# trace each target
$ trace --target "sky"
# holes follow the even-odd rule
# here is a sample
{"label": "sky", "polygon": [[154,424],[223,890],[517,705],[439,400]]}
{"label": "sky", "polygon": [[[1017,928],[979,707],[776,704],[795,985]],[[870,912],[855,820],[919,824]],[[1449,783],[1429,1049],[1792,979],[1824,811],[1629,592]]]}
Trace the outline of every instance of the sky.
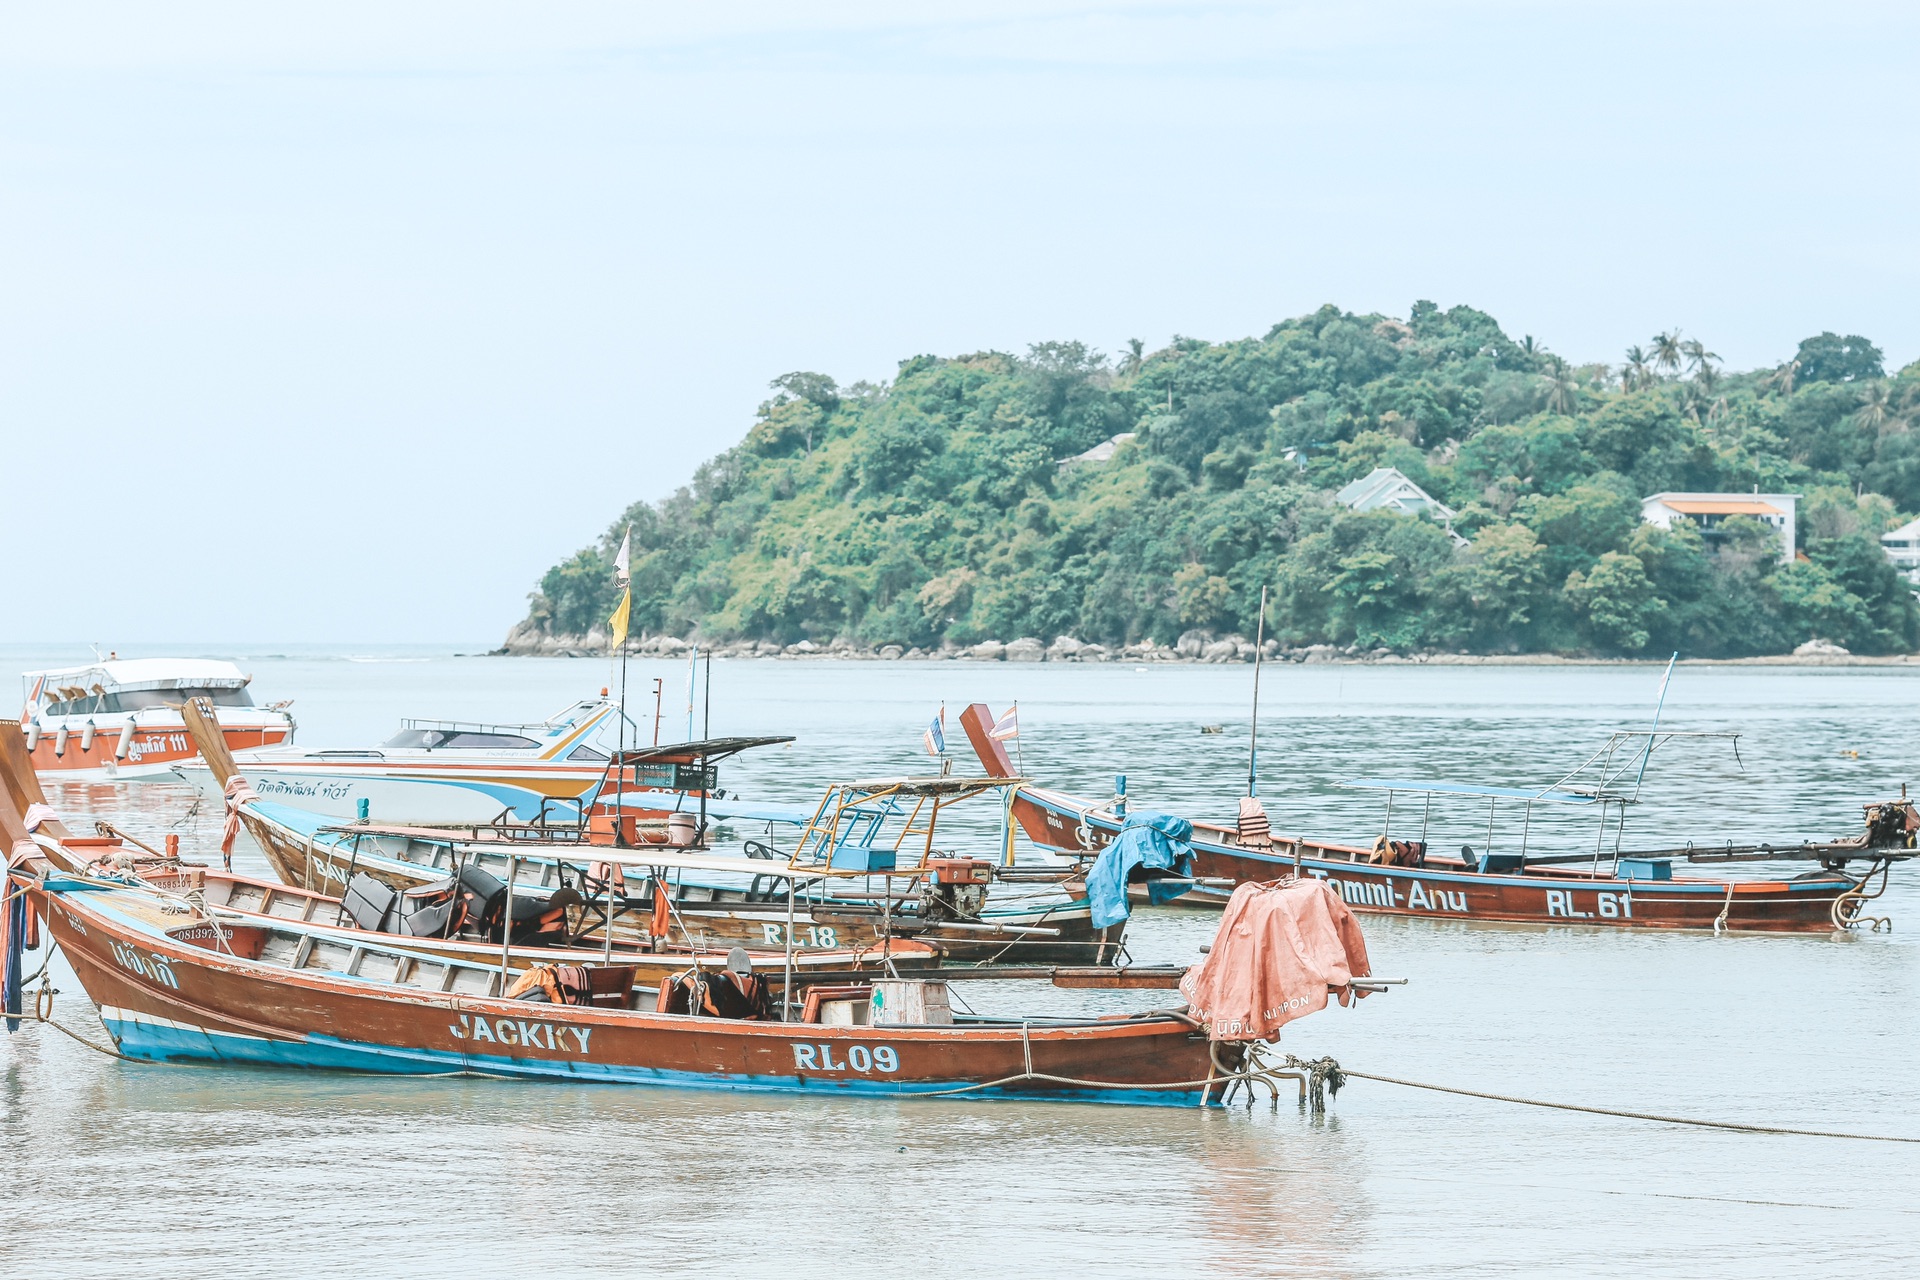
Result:
{"label": "sky", "polygon": [[0,462],[13,517],[0,523],[6,640],[137,648],[141,642],[499,643],[546,567],[597,538],[632,500],[662,498],[746,432],[772,378],[795,369],[883,381],[904,358],[1080,339],[1111,353],[1133,338],[1240,338],[1324,304],[1404,316],[1415,299],[1475,306],[1575,361],[1603,360],[1676,325],[1740,368],[1776,363],[1820,330],[1868,335],[1896,368],[1920,356],[1920,167],[1914,164],[1920,5],[1307,0],[1297,3],[629,3],[29,4],[0,0]]}

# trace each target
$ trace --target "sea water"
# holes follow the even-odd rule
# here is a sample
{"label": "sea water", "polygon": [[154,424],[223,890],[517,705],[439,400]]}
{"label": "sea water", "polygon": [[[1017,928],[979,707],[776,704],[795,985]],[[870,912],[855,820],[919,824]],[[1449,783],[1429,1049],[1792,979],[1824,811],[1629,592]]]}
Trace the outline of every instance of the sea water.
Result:
{"label": "sea water", "polygon": [[[1920,1146],[1722,1132],[1526,1107],[1355,1080],[1319,1118],[1286,1101],[1221,1111],[975,1101],[884,1101],[125,1064],[29,1022],[0,1049],[0,1276],[1037,1276],[1565,1274],[1667,1276],[1911,1273],[1920,1263]],[[1869,911],[1894,918],[1892,933],[1792,936],[1641,932],[1364,917],[1375,972],[1409,984],[1289,1026],[1281,1048],[1377,1074],[1579,1104],[1770,1125],[1920,1137],[1920,867],[1910,867]],[[1038,782],[1104,796],[1124,772],[1133,806],[1230,819],[1247,782],[1252,669],[1243,666],[718,661],[689,698],[686,662],[632,661],[627,698],[650,739],[658,678],[662,742],[699,734],[793,734],[797,740],[722,765],[725,789],[800,804],[831,781],[928,771],[921,734],[944,702],[957,770],[975,769],[956,718],[968,701],[1019,707],[1018,762]],[[1660,667],[1276,666],[1262,674],[1258,785],[1278,831],[1370,841],[1387,822],[1384,794],[1340,785],[1360,775],[1541,787],[1580,765],[1614,730],[1647,728],[1659,693]],[[1672,677],[1661,724],[1741,737],[1670,740],[1653,758],[1622,837],[1625,847],[1830,837],[1857,831],[1862,805],[1920,779],[1914,720],[1920,672],[1899,669],[1684,666]],[[258,646],[235,650],[262,701],[293,697],[301,744],[363,747],[390,735],[401,716],[535,721],[619,678],[605,661],[455,657],[450,648],[353,652]],[[83,829],[95,815],[208,853],[219,823],[183,786],[64,784],[51,797]],[[1613,843],[1590,812],[1498,808],[1492,847],[1558,853]],[[1487,845],[1486,801],[1424,804],[1400,795],[1391,827],[1442,849]],[[962,997],[985,1012],[1150,1006],[1170,993],[1095,993],[970,983]],[[1138,962],[1193,963],[1214,927],[1204,912],[1139,912],[1129,938]],[[92,1006],[56,959],[57,1018],[103,1044]],[[1000,821],[990,802],[942,835],[956,850],[992,848]],[[0,648],[14,670],[86,660],[85,652]],[[236,866],[269,874],[243,840]]]}

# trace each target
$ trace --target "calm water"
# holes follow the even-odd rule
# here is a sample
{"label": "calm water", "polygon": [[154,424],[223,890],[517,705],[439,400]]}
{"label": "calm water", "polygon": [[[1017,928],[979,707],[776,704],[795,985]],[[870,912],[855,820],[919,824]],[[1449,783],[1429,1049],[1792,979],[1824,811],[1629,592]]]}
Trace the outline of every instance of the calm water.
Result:
{"label": "calm water", "polygon": [[[1517,1107],[1356,1081],[1322,1121],[1284,1107],[1217,1114],[1017,1103],[858,1102],[471,1081],[408,1081],[121,1064],[30,1024],[0,1049],[0,1139],[8,1164],[0,1275],[723,1275],[1245,1275],[1627,1274],[1693,1276],[1909,1272],[1920,1253],[1920,1147],[1708,1132]],[[1909,874],[1882,900],[1900,926],[1891,936],[1778,938],[1627,934],[1367,919],[1376,973],[1411,978],[1408,987],[1295,1024],[1283,1047],[1373,1072],[1541,1097],[1761,1123],[1920,1135],[1920,897]],[[714,665],[711,731],[797,733],[799,742],[725,767],[722,785],[798,801],[829,779],[924,768],[918,735],[939,703],[1020,701],[1024,768],[1047,782],[1103,793],[1124,770],[1137,804],[1227,815],[1244,781],[1249,669],[735,662]],[[1364,773],[1538,785],[1573,767],[1614,728],[1645,725],[1659,684],[1657,668],[1269,668],[1263,693],[1262,792],[1280,828],[1369,837],[1381,828],[1382,798],[1337,784]],[[1666,702],[1669,727],[1740,730],[1738,758],[1725,742],[1677,743],[1655,759],[1626,843],[1835,835],[1855,828],[1861,803],[1920,779],[1913,716],[1920,674],[1867,669],[1681,668]],[[304,744],[357,746],[387,735],[402,715],[536,720],[607,682],[598,662],[254,651],[241,656],[263,700],[294,696]],[[64,808],[122,815],[134,831],[215,832],[181,788],[63,788]],[[1189,962],[1212,932],[1203,914],[1140,914],[1132,938],[1137,959]],[[982,1008],[1089,1007],[1152,1001],[1015,988],[966,992]],[[685,664],[633,663],[633,702],[663,677],[669,739],[686,726]],[[1485,808],[1435,807],[1434,844],[1485,843]],[[1592,847],[1592,820],[1534,817],[1533,846]],[[70,976],[57,1005],[64,1023],[104,1038]],[[12,671],[86,656],[0,647]]]}

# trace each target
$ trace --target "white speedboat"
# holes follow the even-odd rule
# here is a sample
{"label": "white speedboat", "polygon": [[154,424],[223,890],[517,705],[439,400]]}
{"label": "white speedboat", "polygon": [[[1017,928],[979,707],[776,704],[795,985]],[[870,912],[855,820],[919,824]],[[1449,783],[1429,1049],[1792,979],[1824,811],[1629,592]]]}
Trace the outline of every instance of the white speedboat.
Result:
{"label": "white speedboat", "polygon": [[[482,824],[506,817],[521,821],[578,822],[582,807],[619,797],[619,809],[642,819],[700,805],[701,793],[713,793],[716,761],[748,747],[786,739],[736,739],[635,748],[636,727],[629,719],[626,767],[616,779],[610,758],[618,747],[619,704],[603,697],[585,700],[538,724],[505,724],[436,720],[405,720],[399,732],[375,749],[259,750],[236,753],[235,764],[257,796],[337,819],[375,818],[379,821],[439,825]],[[174,771],[206,796],[220,796],[211,770],[197,757]],[[224,726],[225,708],[215,710]]]}
{"label": "white speedboat", "polygon": [[215,704],[229,749],[242,751],[292,742],[296,725],[286,702],[256,707],[248,689],[252,677],[228,661],[186,658],[109,659],[87,665],[30,672],[23,676],[25,692],[21,721],[34,770],[52,777],[86,781],[170,777],[174,764],[197,756],[182,718],[180,707],[189,698],[204,698]]}

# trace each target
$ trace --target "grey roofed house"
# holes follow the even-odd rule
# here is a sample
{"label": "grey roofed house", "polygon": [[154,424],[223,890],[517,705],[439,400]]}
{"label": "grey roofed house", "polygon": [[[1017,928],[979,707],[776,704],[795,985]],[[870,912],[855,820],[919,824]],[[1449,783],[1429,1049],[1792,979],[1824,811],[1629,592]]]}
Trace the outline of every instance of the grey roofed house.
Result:
{"label": "grey roofed house", "polygon": [[1337,501],[1358,513],[1387,507],[1401,514],[1424,515],[1444,521],[1450,520],[1457,514],[1454,510],[1425,492],[1421,487],[1395,468],[1380,466],[1366,476],[1347,485],[1335,495]]}
{"label": "grey roofed house", "polygon": [[1920,519],[1917,519],[1881,536],[1883,549],[1888,558],[1910,584],[1920,589]]}
{"label": "grey roofed house", "polygon": [[1137,433],[1125,431],[1079,454],[1058,461],[1057,465],[1062,471],[1080,463],[1104,463],[1111,460],[1120,445],[1130,442],[1136,438]]}
{"label": "grey roofed house", "polygon": [[1448,532],[1457,545],[1465,545],[1468,540],[1451,530],[1450,523],[1457,513],[1453,509],[1433,497],[1403,473],[1392,467],[1380,467],[1341,489],[1335,496],[1336,501],[1357,512],[1385,509],[1402,515],[1422,515],[1448,525]]}

